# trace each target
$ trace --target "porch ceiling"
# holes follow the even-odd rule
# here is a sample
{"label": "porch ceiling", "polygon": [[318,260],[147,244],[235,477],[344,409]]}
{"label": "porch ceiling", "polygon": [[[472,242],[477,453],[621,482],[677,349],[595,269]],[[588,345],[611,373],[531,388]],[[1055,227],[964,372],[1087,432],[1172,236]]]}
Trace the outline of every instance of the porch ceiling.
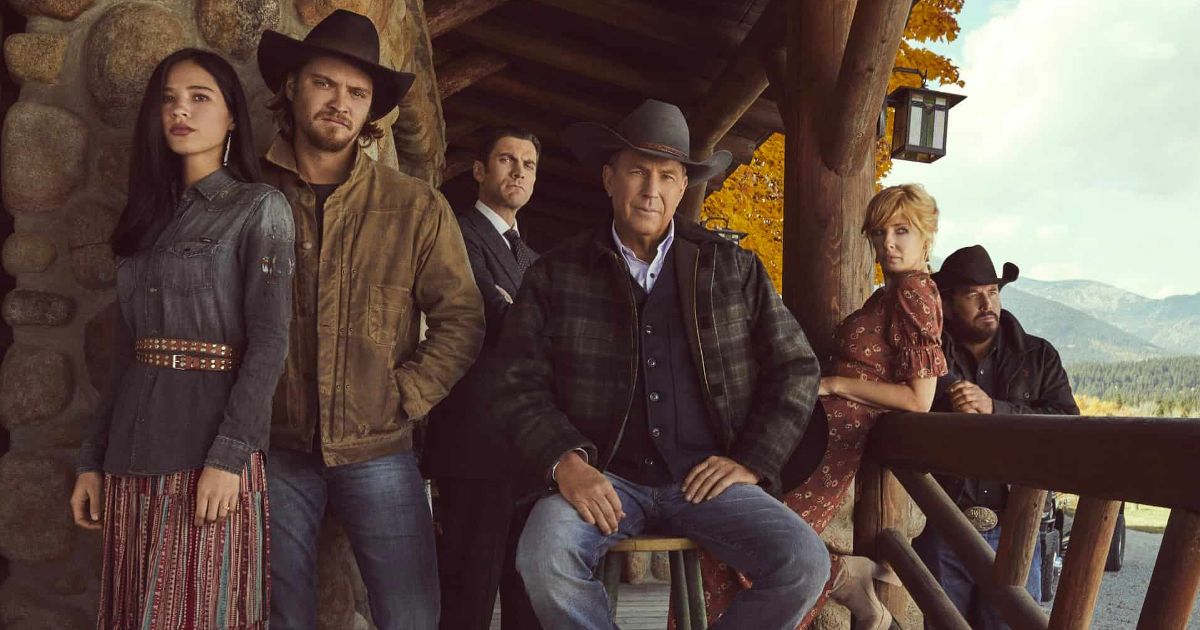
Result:
{"label": "porch ceiling", "polygon": [[[561,130],[572,122],[591,120],[613,125],[646,97],[669,101],[683,108],[693,132],[693,150],[715,141],[715,148],[731,150],[735,160],[729,171],[750,160],[755,149],[773,133],[783,131],[783,122],[769,89],[752,102],[745,94],[759,94],[765,81],[757,79],[742,85],[747,74],[761,75],[760,56],[765,47],[780,45],[782,19],[771,19],[771,0],[429,0],[425,7],[433,43],[435,67],[447,130],[447,162],[443,190],[458,209],[472,201],[476,186],[469,173],[483,126],[514,125],[527,128],[540,136],[544,149],[529,214],[552,233],[563,234],[593,223],[609,210],[607,199],[599,185],[599,174],[579,167],[562,143]],[[765,13],[769,18],[755,28]],[[719,186],[720,176],[709,187]]]}

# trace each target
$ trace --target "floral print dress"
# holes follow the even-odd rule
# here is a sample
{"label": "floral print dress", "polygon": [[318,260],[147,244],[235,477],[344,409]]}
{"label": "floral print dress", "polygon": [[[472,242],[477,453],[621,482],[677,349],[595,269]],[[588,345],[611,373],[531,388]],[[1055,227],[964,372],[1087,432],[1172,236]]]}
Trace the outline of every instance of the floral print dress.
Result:
{"label": "floral print dress", "polygon": [[[916,378],[934,378],[947,374],[947,365],[940,346],[943,320],[941,302],[936,285],[927,272],[913,272],[896,278],[894,282],[875,291],[863,306],[844,320],[835,333],[834,375],[876,382],[901,383]],[[828,419],[828,443],[817,469],[799,486],[784,493],[783,502],[803,518],[819,533],[823,532],[844,501],[861,461],[867,436],[879,415],[889,411],[836,396],[823,396],[819,399]],[[703,553],[701,563],[709,621],[714,623],[741,589],[751,586],[746,578],[707,553]],[[841,569],[840,558],[835,555],[830,579],[823,595],[801,624],[800,628],[807,627],[826,599]]]}

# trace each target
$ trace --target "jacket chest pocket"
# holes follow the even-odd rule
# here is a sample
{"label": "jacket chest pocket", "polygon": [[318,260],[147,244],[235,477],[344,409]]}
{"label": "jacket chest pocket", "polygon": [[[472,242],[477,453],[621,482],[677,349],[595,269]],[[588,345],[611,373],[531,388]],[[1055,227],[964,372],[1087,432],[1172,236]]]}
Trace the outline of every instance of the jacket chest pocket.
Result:
{"label": "jacket chest pocket", "polygon": [[411,306],[411,291],[405,288],[385,285],[372,285],[369,290],[367,310],[367,330],[369,338],[376,343],[390,346],[395,344],[399,330]]}
{"label": "jacket chest pocket", "polygon": [[162,281],[164,288],[178,292],[188,294],[209,290],[213,287],[215,254],[218,243],[202,241],[180,241],[169,246],[163,256]]}

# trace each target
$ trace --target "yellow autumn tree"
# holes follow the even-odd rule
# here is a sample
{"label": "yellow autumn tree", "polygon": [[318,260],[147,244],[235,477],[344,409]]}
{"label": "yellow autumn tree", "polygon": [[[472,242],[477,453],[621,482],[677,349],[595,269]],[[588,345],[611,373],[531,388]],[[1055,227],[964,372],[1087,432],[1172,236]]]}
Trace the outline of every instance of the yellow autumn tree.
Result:
{"label": "yellow autumn tree", "polygon": [[[784,136],[777,133],[766,140],[755,153],[750,163],[741,166],[725,181],[721,189],[708,196],[703,207],[702,220],[727,224],[730,229],[748,233],[742,244],[759,255],[777,288],[782,286]],[[924,73],[928,80],[935,84],[963,86],[958,69],[950,59],[925,48],[924,44],[937,41],[955,41],[959,32],[957,17],[965,0],[922,0],[913,6],[893,67],[914,68]],[[876,182],[881,181],[891,169],[890,149],[891,115],[889,111],[887,134],[881,139],[876,151]],[[902,85],[920,85],[920,78],[913,74],[893,73],[889,81],[888,93]]]}

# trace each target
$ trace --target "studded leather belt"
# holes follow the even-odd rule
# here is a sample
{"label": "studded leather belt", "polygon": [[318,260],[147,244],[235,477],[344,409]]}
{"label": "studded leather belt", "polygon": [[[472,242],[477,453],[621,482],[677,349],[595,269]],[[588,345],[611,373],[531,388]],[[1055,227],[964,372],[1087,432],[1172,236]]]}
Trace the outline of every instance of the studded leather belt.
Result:
{"label": "studded leather belt", "polygon": [[227,345],[200,341],[158,338],[142,338],[135,342],[136,357],[138,361],[153,366],[180,370],[231,371],[236,369],[239,362],[236,349]]}

